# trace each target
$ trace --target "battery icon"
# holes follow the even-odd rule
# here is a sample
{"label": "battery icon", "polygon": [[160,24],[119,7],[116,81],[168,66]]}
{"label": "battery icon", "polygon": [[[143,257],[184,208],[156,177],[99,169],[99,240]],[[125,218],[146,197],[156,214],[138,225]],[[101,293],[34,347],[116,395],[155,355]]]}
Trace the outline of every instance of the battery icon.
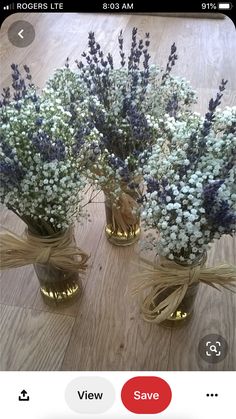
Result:
{"label": "battery icon", "polygon": [[232,8],[232,4],[228,2],[229,3],[223,2],[225,3],[218,3],[218,9],[221,10],[231,10]]}

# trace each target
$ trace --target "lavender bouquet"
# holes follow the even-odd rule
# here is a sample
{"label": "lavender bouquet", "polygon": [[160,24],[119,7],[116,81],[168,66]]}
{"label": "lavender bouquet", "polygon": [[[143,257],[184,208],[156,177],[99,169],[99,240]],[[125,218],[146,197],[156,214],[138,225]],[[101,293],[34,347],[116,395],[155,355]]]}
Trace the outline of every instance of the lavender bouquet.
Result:
{"label": "lavender bouquet", "polygon": [[[89,116],[82,102],[80,106],[76,101],[76,108],[71,113],[64,105],[63,100],[55,95],[55,91],[48,87],[39,95],[32,84],[26,85],[17,65],[12,65],[13,71],[13,87],[15,91],[11,99],[9,88],[4,90],[0,111],[1,126],[0,131],[1,144],[0,153],[1,185],[0,193],[1,201],[6,207],[16,213],[28,226],[32,232],[44,235],[49,235],[65,229],[72,223],[73,217],[80,217],[82,210],[82,200],[84,188],[87,184],[85,173],[97,154],[93,152],[96,147],[98,135],[96,128],[89,129]],[[26,78],[30,77],[28,68],[26,67]]]}
{"label": "lavender bouquet", "polygon": [[[143,217],[147,226],[155,227],[159,232],[160,238],[152,242],[158,252],[170,259],[190,263],[207,250],[209,245],[215,238],[219,239],[224,234],[230,234],[235,230],[236,216],[235,171],[236,134],[236,107],[228,108],[222,111],[216,109],[220,101],[222,94],[218,93],[216,100],[211,99],[208,111],[203,119],[197,114],[193,114],[188,120],[180,122],[171,117],[163,123],[166,134],[158,140],[144,169],[147,192],[144,202]],[[220,92],[224,90],[225,81],[221,81]]]}
{"label": "lavender bouquet", "polygon": [[226,286],[236,280],[236,268],[227,266],[203,269],[207,250],[214,239],[218,239],[225,234],[234,234],[236,227],[236,168],[235,164],[236,152],[236,107],[228,107],[223,110],[217,109],[227,81],[222,80],[215,100],[211,99],[209,103],[209,108],[204,118],[197,114],[192,114],[188,119],[180,121],[171,116],[163,122],[163,134],[153,147],[152,153],[144,167],[144,175],[147,191],[144,197],[142,216],[147,228],[153,228],[157,235],[150,233],[146,244],[147,248],[152,248],[158,253],[161,262],[160,266],[140,274],[141,288],[152,285],[152,290],[143,305],[143,312],[146,320],[160,322],[172,315],[172,320],[187,317],[189,309],[178,307],[181,303],[185,304],[184,297],[192,283],[196,285],[200,280],[210,285],[215,284]]}
{"label": "lavender bouquet", "polygon": [[156,138],[160,133],[158,118],[164,117],[166,113],[175,114],[182,118],[183,113],[188,111],[188,107],[195,99],[195,95],[187,82],[170,76],[170,72],[177,59],[176,48],[175,44],[172,45],[165,71],[154,65],[150,65],[150,36],[148,32],[144,39],[137,39],[137,31],[135,27],[132,32],[132,41],[130,53],[126,57],[122,30],[118,38],[120,58],[120,67],[116,68],[112,54],[105,55],[93,32],[89,32],[88,52],[83,53],[83,61],[77,61],[79,75],[89,93],[89,109],[93,117],[95,126],[102,135],[100,139],[101,157],[91,171],[91,178],[105,193],[111,208],[107,213],[111,214],[108,230],[108,236],[114,229],[120,237],[129,235],[131,225],[135,223],[138,206],[137,201],[141,195],[140,186],[141,179],[140,172],[140,167],[143,161],[143,152],[147,153],[151,150]]}

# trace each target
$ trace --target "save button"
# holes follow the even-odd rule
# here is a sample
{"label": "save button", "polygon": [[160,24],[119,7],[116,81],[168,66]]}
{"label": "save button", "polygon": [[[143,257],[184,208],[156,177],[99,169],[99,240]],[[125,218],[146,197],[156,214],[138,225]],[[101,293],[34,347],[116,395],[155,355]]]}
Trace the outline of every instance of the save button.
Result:
{"label": "save button", "polygon": [[141,414],[154,414],[159,413],[165,410],[169,406],[172,397],[172,393],[169,384],[164,380],[158,377],[152,376],[140,376],[129,379],[124,385],[121,392],[121,398],[124,405],[128,410],[134,413]]}

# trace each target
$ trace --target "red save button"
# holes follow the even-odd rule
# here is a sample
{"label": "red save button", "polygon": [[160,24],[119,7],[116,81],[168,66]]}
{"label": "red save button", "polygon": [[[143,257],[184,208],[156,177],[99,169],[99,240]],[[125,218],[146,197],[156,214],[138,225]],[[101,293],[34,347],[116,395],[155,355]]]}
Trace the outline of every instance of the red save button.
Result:
{"label": "red save button", "polygon": [[158,377],[152,376],[140,376],[129,379],[124,385],[121,392],[121,398],[124,405],[128,410],[134,413],[141,414],[154,414],[159,413],[165,410],[169,405],[171,401],[172,395],[170,387],[166,381]]}

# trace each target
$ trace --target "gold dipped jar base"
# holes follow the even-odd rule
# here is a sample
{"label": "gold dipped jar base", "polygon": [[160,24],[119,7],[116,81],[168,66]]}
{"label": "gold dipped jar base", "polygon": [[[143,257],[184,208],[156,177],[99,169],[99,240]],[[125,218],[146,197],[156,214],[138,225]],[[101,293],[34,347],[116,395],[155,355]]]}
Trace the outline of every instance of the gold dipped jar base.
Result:
{"label": "gold dipped jar base", "polygon": [[199,287],[199,283],[193,283],[188,289],[184,298],[178,307],[167,319],[163,321],[160,325],[171,328],[175,327],[179,327],[183,325],[186,325],[192,317],[194,309],[194,304]]}
{"label": "gold dipped jar base", "polygon": [[60,269],[49,263],[44,265],[40,264],[34,264],[34,268],[39,281],[41,294],[45,303],[49,305],[63,305],[71,303],[75,299],[81,294],[82,290],[82,282],[79,276],[78,272],[68,271]]}
{"label": "gold dipped jar base", "polygon": [[119,229],[114,230],[112,224],[107,224],[105,228],[105,233],[108,240],[111,244],[118,246],[127,246],[131,245],[135,243],[139,240],[141,232],[141,229],[139,224],[133,226],[129,228],[129,230],[127,233],[119,230]]}
{"label": "gold dipped jar base", "polygon": [[68,304],[72,302],[80,296],[82,292],[82,286],[81,282],[77,280],[76,282],[73,282],[65,284],[53,284],[53,286],[48,286],[48,284],[44,285],[41,285],[40,290],[42,297],[46,304],[51,305],[64,305]]}
{"label": "gold dipped jar base", "polygon": [[[194,304],[197,294],[199,287],[199,283],[195,283],[190,285],[182,301],[174,312],[170,314],[168,318],[159,323],[159,325],[164,327],[171,328],[177,328],[187,324],[191,319],[193,315],[194,309]],[[150,307],[151,311],[170,295],[174,290],[175,292],[176,287],[172,287],[167,290],[162,292],[155,300],[154,304],[152,303]],[[160,314],[159,310],[156,314]]]}
{"label": "gold dipped jar base", "polygon": [[191,319],[193,315],[193,310],[189,312],[179,309],[177,310],[169,316],[169,318],[160,323],[160,327],[161,326],[168,328],[177,328],[187,324]]}

